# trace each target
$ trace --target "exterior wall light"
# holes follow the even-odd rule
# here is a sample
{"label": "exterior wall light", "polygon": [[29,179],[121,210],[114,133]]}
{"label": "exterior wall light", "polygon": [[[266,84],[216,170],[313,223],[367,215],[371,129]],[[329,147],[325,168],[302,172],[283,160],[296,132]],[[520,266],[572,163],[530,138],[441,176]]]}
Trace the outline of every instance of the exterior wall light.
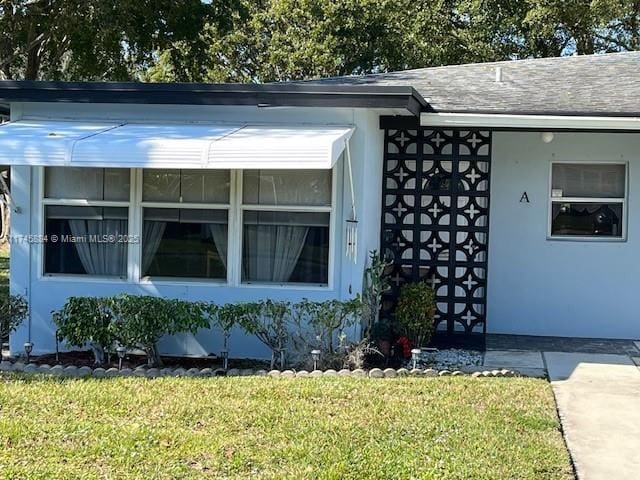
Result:
{"label": "exterior wall light", "polygon": [[552,132],[542,132],[540,136],[542,141],[547,144],[551,143],[554,139],[554,133]]}
{"label": "exterior wall light", "polygon": [[223,368],[225,371],[229,369],[228,368],[229,352],[228,349],[224,348],[221,352],[220,356],[222,357],[223,361]]}
{"label": "exterior wall light", "polygon": [[122,371],[122,363],[124,358],[126,354],[126,348],[122,346],[118,346],[117,348],[116,346],[116,351],[118,358],[118,369]]}
{"label": "exterior wall light", "polygon": [[25,342],[24,345],[24,351],[25,349],[27,363],[31,362],[30,361],[30,356],[33,350],[33,346],[34,346],[33,342]]}
{"label": "exterior wall light", "polygon": [[422,350],[418,348],[415,348],[411,350],[412,364],[414,369],[417,368],[418,362],[420,361]]}
{"label": "exterior wall light", "polygon": [[311,354],[313,362],[313,370],[317,370],[319,359],[320,361],[321,354],[321,350],[315,349],[311,351]]}

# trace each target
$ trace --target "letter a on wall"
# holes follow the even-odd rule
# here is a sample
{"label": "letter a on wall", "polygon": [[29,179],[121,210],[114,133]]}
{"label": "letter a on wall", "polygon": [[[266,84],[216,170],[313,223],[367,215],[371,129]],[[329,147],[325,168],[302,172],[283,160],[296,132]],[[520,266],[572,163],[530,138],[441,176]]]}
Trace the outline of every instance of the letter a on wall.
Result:
{"label": "letter a on wall", "polygon": [[522,195],[520,199],[520,203],[530,203],[530,201],[527,193],[525,190]]}

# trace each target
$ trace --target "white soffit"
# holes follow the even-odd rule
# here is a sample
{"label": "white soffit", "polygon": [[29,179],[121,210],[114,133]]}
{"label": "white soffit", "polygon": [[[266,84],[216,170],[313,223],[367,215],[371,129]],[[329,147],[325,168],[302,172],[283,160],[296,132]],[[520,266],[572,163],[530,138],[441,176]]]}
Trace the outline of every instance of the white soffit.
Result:
{"label": "white soffit", "polygon": [[342,153],[353,132],[353,127],[311,126],[192,124],[95,123],[87,122],[22,120],[0,126],[0,164],[55,165],[98,167],[113,167],[243,169],[269,168],[274,169],[330,169]]}
{"label": "white soffit", "polygon": [[640,118],[634,117],[573,116],[537,115],[484,114],[450,113],[421,113],[420,122],[421,126],[440,127],[469,127],[531,129],[545,129],[552,130],[556,129],[631,130],[640,130]]}
{"label": "white soffit", "polygon": [[88,122],[84,123],[64,121],[49,121],[23,120],[25,121],[10,122],[0,125],[0,164],[15,165],[65,165],[69,163],[73,146],[77,141],[120,126],[116,124]]}

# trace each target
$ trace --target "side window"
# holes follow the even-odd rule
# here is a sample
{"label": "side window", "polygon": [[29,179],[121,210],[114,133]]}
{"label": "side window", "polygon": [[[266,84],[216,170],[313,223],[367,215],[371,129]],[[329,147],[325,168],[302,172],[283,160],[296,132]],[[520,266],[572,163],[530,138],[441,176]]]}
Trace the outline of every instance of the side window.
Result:
{"label": "side window", "polygon": [[331,204],[332,198],[332,181],[331,170],[245,170],[243,174],[242,283],[290,283],[324,285],[328,284]]}
{"label": "side window", "polygon": [[130,194],[130,169],[55,167],[46,167],[45,171],[44,188],[44,232],[48,240],[44,247],[44,274],[73,274],[125,278],[127,274],[127,254],[128,244],[124,238],[128,233],[128,226]]}
{"label": "side window", "polygon": [[625,230],[627,170],[626,164],[616,163],[552,163],[551,175],[550,208],[550,238],[603,238],[620,239],[624,238]]}
{"label": "side window", "polygon": [[228,222],[230,198],[230,170],[162,170],[144,169],[143,174],[142,201],[142,233],[141,277],[159,277],[227,280]]}

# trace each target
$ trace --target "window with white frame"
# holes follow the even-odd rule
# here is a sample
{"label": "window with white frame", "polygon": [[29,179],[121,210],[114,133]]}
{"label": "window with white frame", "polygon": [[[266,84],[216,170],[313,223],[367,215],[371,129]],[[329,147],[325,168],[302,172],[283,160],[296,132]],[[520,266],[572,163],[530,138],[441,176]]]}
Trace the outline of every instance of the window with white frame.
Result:
{"label": "window with white frame", "polygon": [[302,283],[324,285],[328,283],[329,267],[330,221],[332,202],[332,178],[330,170],[247,170],[243,172],[242,197],[242,252],[241,279],[247,283]]}
{"label": "window with white frame", "polygon": [[[155,280],[186,279],[226,282],[235,285],[243,283],[328,285],[333,199],[332,170],[247,170],[243,171],[156,169],[138,170],[99,168],[48,167],[44,171],[44,233],[49,237],[81,239],[80,241],[48,242],[44,248],[44,274],[77,274],[126,278]],[[95,240],[103,237],[112,239],[105,242]],[[128,257],[135,265],[128,265]]]}
{"label": "window with white frame", "polygon": [[627,167],[625,163],[577,163],[553,162],[551,169],[550,217],[550,237],[555,238],[599,238],[622,239],[625,234]]}
{"label": "window with white frame", "polygon": [[44,247],[44,274],[72,274],[113,277],[127,277],[128,231],[128,223],[130,200],[130,171],[126,169],[97,168],[48,167],[45,170],[44,195],[44,232],[47,240]]}
{"label": "window with white frame", "polygon": [[142,194],[142,219],[140,272],[143,277],[171,277],[216,279],[223,281],[227,279],[230,193],[230,170],[153,170],[145,169],[143,173]]}

